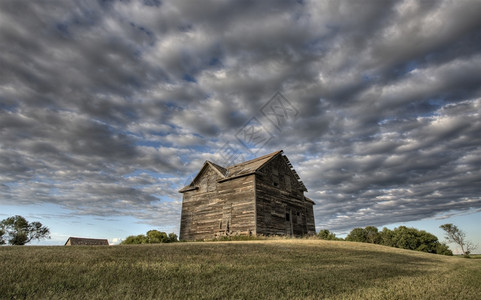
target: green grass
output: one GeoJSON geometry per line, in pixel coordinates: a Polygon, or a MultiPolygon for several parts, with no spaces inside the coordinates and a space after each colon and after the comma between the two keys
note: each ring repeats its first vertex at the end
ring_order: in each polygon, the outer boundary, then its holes
{"type": "Polygon", "coordinates": [[[268,240],[262,241],[183,243],[148,245],[128,245],[105,247],[0,247],[0,265],[2,272],[0,284],[0,298],[11,299],[19,298],[118,299],[132,298],[139,299],[159,298],[250,299],[268,298],[273,299],[291,298],[306,299],[478,299],[481,294],[481,260],[442,256],[369,244],[312,240],[268,240]]]}

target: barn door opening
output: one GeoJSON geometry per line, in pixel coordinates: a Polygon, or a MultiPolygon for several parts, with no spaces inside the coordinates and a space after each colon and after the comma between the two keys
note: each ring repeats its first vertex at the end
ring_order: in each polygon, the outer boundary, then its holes
{"type": "Polygon", "coordinates": [[[286,208],[286,235],[293,236],[293,222],[292,213],[292,209],[287,210],[286,208]]]}

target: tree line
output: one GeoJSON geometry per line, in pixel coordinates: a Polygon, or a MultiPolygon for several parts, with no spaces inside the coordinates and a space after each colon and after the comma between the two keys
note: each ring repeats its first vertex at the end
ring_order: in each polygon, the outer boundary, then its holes
{"type": "MultiPolygon", "coordinates": [[[[8,244],[13,245],[24,245],[35,239],[39,240],[49,238],[50,231],[48,227],[44,226],[39,222],[29,222],[23,217],[19,215],[16,215],[5,219],[0,222],[0,245],[8,244]]],[[[144,234],[128,236],[121,244],[144,244],[167,243],[178,242],[177,234],[173,233],[166,234],[165,232],[161,232],[157,230],[150,230],[144,235],[144,234]]]]}
{"type": "MultiPolygon", "coordinates": [[[[428,232],[414,228],[409,228],[405,226],[400,226],[391,230],[385,227],[380,231],[375,226],[368,226],[364,228],[355,228],[346,236],[345,241],[369,243],[378,244],[397,248],[413,250],[436,254],[449,255],[454,255],[446,243],[440,242],[436,236],[428,232]]],[[[439,227],[444,230],[446,240],[451,243],[457,244],[463,252],[464,256],[469,257],[470,252],[477,247],[465,238],[465,233],[455,225],[451,224],[444,224],[439,227]]],[[[335,234],[326,229],[319,231],[317,236],[321,239],[328,240],[343,240],[342,238],[338,238],[335,234]]]]}
{"type": "Polygon", "coordinates": [[[379,232],[377,228],[372,226],[368,226],[364,228],[354,228],[345,239],[348,241],[361,242],[378,244],[393,247],[412,250],[445,255],[453,255],[453,253],[445,243],[440,242],[436,236],[423,230],[419,230],[415,228],[409,228],[405,226],[400,226],[391,230],[387,228],[383,228],[383,230],[379,232]]]}
{"type": "Polygon", "coordinates": [[[178,242],[177,234],[171,233],[167,234],[167,233],[156,230],[150,230],[145,234],[133,235],[129,236],[120,243],[123,244],[148,244],[167,243],[178,242]]]}

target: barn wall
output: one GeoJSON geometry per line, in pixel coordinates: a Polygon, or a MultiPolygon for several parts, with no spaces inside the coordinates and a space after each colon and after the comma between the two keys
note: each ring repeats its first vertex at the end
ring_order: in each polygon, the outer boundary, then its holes
{"type": "Polygon", "coordinates": [[[227,230],[227,222],[229,222],[228,234],[255,234],[255,208],[254,175],[250,175],[226,181],[219,184],[219,192],[220,198],[224,199],[223,215],[222,226],[223,230],[227,230]]]}
{"type": "Polygon", "coordinates": [[[313,227],[314,221],[312,208],[312,204],[306,202],[301,187],[288,166],[283,157],[280,155],[273,159],[260,169],[256,178],[257,212],[256,220],[257,222],[257,234],[270,235],[291,235],[298,236],[315,233],[313,227]]]}
{"type": "Polygon", "coordinates": [[[311,234],[315,235],[316,233],[315,225],[315,221],[313,209],[313,204],[309,202],[306,202],[306,206],[307,218],[306,216],[307,224],[307,228],[309,236],[311,234]]]}
{"type": "Polygon", "coordinates": [[[231,234],[244,234],[255,233],[254,175],[237,178],[219,183],[220,175],[209,166],[200,175],[194,184],[199,189],[185,192],[183,198],[181,222],[180,235],[180,240],[187,240],[210,239],[216,236],[231,234]]]}

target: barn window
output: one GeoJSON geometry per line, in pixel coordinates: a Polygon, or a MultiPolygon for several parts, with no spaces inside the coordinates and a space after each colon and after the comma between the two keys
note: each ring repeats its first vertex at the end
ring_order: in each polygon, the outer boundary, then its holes
{"type": "Polygon", "coordinates": [[[286,214],[286,221],[290,221],[290,214],[288,211],[286,214]]]}
{"type": "Polygon", "coordinates": [[[278,176],[274,176],[272,177],[273,183],[273,184],[276,188],[279,184],[279,178],[278,176]]]}

